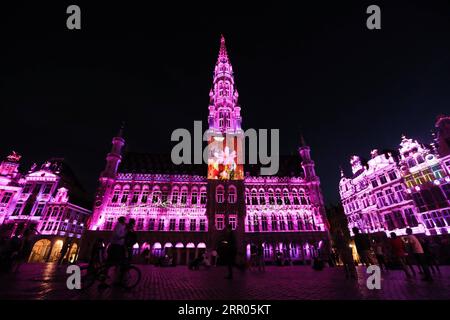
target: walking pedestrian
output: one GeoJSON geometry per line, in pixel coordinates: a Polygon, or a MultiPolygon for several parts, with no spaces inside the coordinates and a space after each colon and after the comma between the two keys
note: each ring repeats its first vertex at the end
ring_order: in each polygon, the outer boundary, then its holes
{"type": "MultiPolygon", "coordinates": [[[[407,254],[405,250],[405,245],[402,239],[398,237],[397,236],[395,232],[391,232],[390,234],[391,238],[390,239],[390,243],[392,251],[392,254],[394,258],[401,266],[405,273],[408,279],[412,277],[409,271],[408,272],[407,264],[406,260],[407,254]]],[[[408,267],[412,268],[412,265],[408,267]]],[[[414,272],[413,268],[412,271],[414,272]]]]}
{"type": "Polygon", "coordinates": [[[347,279],[350,277],[353,279],[357,278],[356,270],[354,262],[351,248],[349,246],[349,242],[340,228],[335,235],[335,244],[337,252],[343,264],[345,275],[347,279]]]}
{"type": "Polygon", "coordinates": [[[371,265],[375,265],[376,263],[371,251],[371,246],[369,238],[367,234],[362,234],[356,226],[352,230],[354,234],[354,239],[358,254],[360,257],[361,262],[367,267],[371,265]]]}
{"type": "Polygon", "coordinates": [[[225,240],[226,244],[226,257],[228,272],[226,279],[232,279],[233,277],[233,267],[234,265],[237,252],[236,241],[235,235],[233,231],[232,226],[231,224],[228,224],[227,227],[225,240]]]}
{"type": "Polygon", "coordinates": [[[258,271],[261,272],[265,272],[265,268],[264,253],[264,247],[262,243],[258,245],[257,250],[257,259],[258,271]]]}
{"type": "Polygon", "coordinates": [[[377,260],[381,270],[387,271],[388,269],[386,264],[386,260],[384,251],[384,245],[382,241],[380,240],[375,243],[375,252],[377,260]]]}
{"type": "Polygon", "coordinates": [[[126,228],[125,242],[127,258],[130,263],[133,257],[133,247],[137,242],[137,236],[134,230],[135,224],[135,219],[129,219],[129,221],[126,228]]]}
{"type": "Polygon", "coordinates": [[[422,246],[420,242],[417,238],[418,237],[414,236],[411,228],[407,228],[406,231],[407,235],[406,237],[411,245],[412,250],[415,258],[417,262],[423,270],[424,276],[421,280],[427,281],[431,281],[433,280],[427,263],[425,257],[424,251],[422,246]]]}

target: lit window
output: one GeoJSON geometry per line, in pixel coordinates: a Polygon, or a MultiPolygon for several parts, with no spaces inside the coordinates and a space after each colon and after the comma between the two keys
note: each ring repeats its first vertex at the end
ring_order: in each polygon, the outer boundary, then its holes
{"type": "Polygon", "coordinates": [[[237,226],[237,221],[236,216],[229,216],[228,221],[231,226],[232,230],[235,230],[237,226]]]}
{"type": "Polygon", "coordinates": [[[143,203],[147,203],[149,192],[149,190],[147,189],[145,189],[142,194],[141,201],[143,203]]]}
{"type": "Polygon", "coordinates": [[[52,184],[46,184],[44,189],[43,194],[48,194],[50,193],[52,188],[52,184]]]}
{"type": "Polygon", "coordinates": [[[273,214],[271,218],[272,227],[272,231],[278,231],[278,220],[277,216],[273,214]]]}
{"type": "Polygon", "coordinates": [[[289,191],[286,188],[283,192],[284,203],[287,205],[290,205],[289,191]]]}
{"type": "Polygon", "coordinates": [[[158,231],[164,231],[165,224],[165,220],[164,219],[160,219],[159,222],[158,227],[158,231]]]}
{"type": "Polygon", "coordinates": [[[278,190],[276,192],[276,201],[277,205],[281,205],[283,204],[281,196],[281,192],[282,191],[278,190]]]}
{"type": "Polygon", "coordinates": [[[112,203],[117,203],[118,199],[119,199],[120,191],[119,189],[116,189],[114,192],[113,196],[111,200],[112,203]]]}
{"type": "Polygon", "coordinates": [[[9,192],[5,192],[2,198],[1,203],[4,204],[8,204],[10,200],[12,197],[13,193],[9,192]]]}
{"type": "Polygon", "coordinates": [[[131,204],[132,202],[133,204],[138,202],[140,192],[141,191],[137,190],[133,192],[133,196],[131,200],[131,204]]]}
{"type": "Polygon", "coordinates": [[[17,203],[17,204],[12,214],[13,216],[18,215],[20,214],[23,206],[23,203],[17,203]]]}
{"type": "Polygon", "coordinates": [[[201,197],[200,202],[202,205],[206,204],[207,200],[206,194],[206,190],[201,190],[200,197],[201,197]]]}
{"type": "Polygon", "coordinates": [[[174,189],[172,192],[172,204],[177,204],[178,202],[178,196],[179,194],[178,189],[174,189]]]}
{"type": "Polygon", "coordinates": [[[148,230],[150,231],[154,231],[155,227],[155,223],[156,219],[154,218],[150,218],[148,221],[148,230]]]}
{"type": "Polygon", "coordinates": [[[205,231],[206,229],[206,220],[204,219],[200,219],[200,231],[205,231]]]}
{"type": "Polygon", "coordinates": [[[187,202],[187,189],[183,189],[181,193],[181,204],[186,204],[187,202]]]}
{"type": "Polygon", "coordinates": [[[224,217],[222,216],[216,216],[216,229],[219,230],[223,230],[224,228],[224,217]]]}
{"type": "Polygon", "coordinates": [[[176,219],[170,219],[169,224],[169,231],[175,231],[176,221],[176,219]]]}
{"type": "Polygon", "coordinates": [[[190,231],[196,231],[196,219],[191,219],[190,222],[190,231]]]}
{"type": "Polygon", "coordinates": [[[236,188],[234,186],[230,186],[228,190],[228,202],[231,203],[235,203],[236,201],[236,188]]]}
{"type": "Polygon", "coordinates": [[[264,214],[261,218],[261,221],[262,231],[268,231],[268,225],[267,218],[264,214]]]}
{"type": "Polygon", "coordinates": [[[129,190],[127,189],[126,188],[123,192],[121,200],[121,203],[126,203],[128,200],[129,190]]]}
{"type": "Polygon", "coordinates": [[[45,205],[46,204],[38,204],[37,209],[36,207],[35,214],[33,215],[37,216],[41,216],[43,212],[45,205]]]}
{"type": "Polygon", "coordinates": [[[179,231],[185,231],[185,219],[180,219],[179,222],[179,231]]]}
{"type": "Polygon", "coordinates": [[[161,191],[159,190],[154,190],[152,196],[152,203],[156,204],[157,203],[159,202],[161,195],[161,191]]]}
{"type": "Polygon", "coordinates": [[[191,204],[195,205],[196,203],[197,205],[198,197],[198,192],[197,190],[193,190],[191,196],[191,204]]]}
{"type": "Polygon", "coordinates": [[[224,201],[224,189],[222,185],[218,185],[220,186],[217,186],[216,191],[216,199],[217,203],[223,203],[224,201]]]}
{"type": "Polygon", "coordinates": [[[264,205],[266,204],[265,195],[265,191],[262,189],[260,189],[259,192],[259,201],[260,205],[264,205]]]}

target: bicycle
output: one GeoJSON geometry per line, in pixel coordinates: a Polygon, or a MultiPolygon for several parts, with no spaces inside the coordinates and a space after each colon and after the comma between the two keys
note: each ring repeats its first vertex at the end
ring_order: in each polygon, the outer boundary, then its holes
{"type": "Polygon", "coordinates": [[[85,268],[86,272],[82,277],[82,289],[89,289],[96,281],[100,281],[99,288],[106,288],[117,285],[125,289],[131,289],[137,286],[141,279],[141,272],[139,268],[127,262],[125,262],[117,265],[105,263],[97,266],[89,266],[85,268]],[[115,280],[119,277],[119,281],[115,280]]]}

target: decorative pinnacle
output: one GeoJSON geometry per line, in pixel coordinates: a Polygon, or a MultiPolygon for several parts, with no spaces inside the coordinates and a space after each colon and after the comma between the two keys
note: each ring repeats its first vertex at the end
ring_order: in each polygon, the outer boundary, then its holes
{"type": "Polygon", "coordinates": [[[223,62],[227,62],[228,60],[228,56],[225,41],[225,39],[222,33],[221,35],[221,39],[219,55],[219,61],[223,62]]]}

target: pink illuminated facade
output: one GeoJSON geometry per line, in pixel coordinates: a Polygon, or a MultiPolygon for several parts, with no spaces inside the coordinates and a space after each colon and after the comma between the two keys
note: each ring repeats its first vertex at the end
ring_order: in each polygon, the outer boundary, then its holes
{"type": "Polygon", "coordinates": [[[277,252],[282,253],[285,259],[295,262],[305,262],[310,261],[323,241],[328,239],[328,229],[319,179],[315,173],[314,164],[310,156],[310,149],[303,141],[296,156],[282,157],[280,161],[280,172],[275,176],[260,176],[258,165],[243,166],[236,161],[240,142],[243,137],[241,111],[232,68],[222,36],[218,58],[214,71],[213,84],[209,96],[208,134],[213,147],[208,155],[208,163],[204,165],[173,165],[169,156],[142,154],[124,151],[125,140],[122,131],[113,139],[111,152],[107,155],[105,170],[101,173],[92,218],[87,235],[87,250],[96,238],[108,239],[118,217],[135,218],[138,242],[135,247],[136,255],[148,248],[155,258],[166,253],[172,255],[176,264],[185,264],[204,251],[210,251],[219,247],[227,225],[231,223],[239,243],[238,254],[241,260],[248,256],[251,243],[264,245],[266,261],[274,260],[277,252]],[[220,136],[226,133],[231,139],[224,139],[220,136]]]}
{"type": "Polygon", "coordinates": [[[82,235],[85,229],[86,223],[91,213],[90,205],[84,192],[70,170],[62,159],[51,159],[38,167],[35,163],[28,172],[24,173],[19,172],[20,156],[14,152],[0,164],[0,233],[2,237],[10,237],[16,233],[20,235],[27,229],[34,229],[32,238],[33,246],[29,262],[50,262],[58,260],[63,246],[70,244],[66,259],[72,261],[77,259],[82,235]]]}
{"type": "Polygon", "coordinates": [[[377,150],[372,151],[372,158],[364,166],[358,156],[353,156],[350,161],[353,175],[348,178],[341,172],[340,191],[342,203],[347,216],[349,229],[356,227],[366,233],[389,232],[395,232],[399,235],[404,235],[407,227],[412,228],[414,233],[428,235],[447,235],[450,230],[450,156],[448,152],[448,126],[447,131],[441,129],[446,120],[448,125],[448,117],[440,117],[436,125],[438,133],[437,141],[428,147],[419,143],[415,140],[402,137],[398,154],[387,153],[379,155],[377,150]]]}

